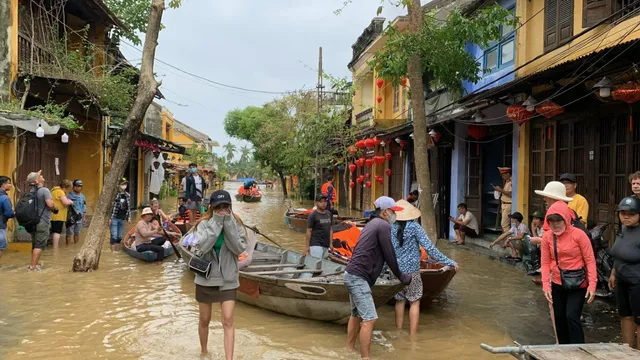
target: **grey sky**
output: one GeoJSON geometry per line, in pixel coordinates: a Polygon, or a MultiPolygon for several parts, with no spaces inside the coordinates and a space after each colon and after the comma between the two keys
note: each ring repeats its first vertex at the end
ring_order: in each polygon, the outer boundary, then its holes
{"type": "MultiPolygon", "coordinates": [[[[319,45],[323,47],[323,65],[326,72],[339,77],[349,75],[347,66],[352,54],[351,46],[374,16],[379,4],[378,0],[354,0],[338,17],[332,12],[342,6],[344,0],[184,0],[182,8],[166,11],[162,21],[166,27],[160,35],[157,58],[184,70],[215,81],[240,87],[270,91],[283,91],[315,87],[317,76],[313,69],[317,69],[319,45]]],[[[230,140],[239,145],[244,144],[227,136],[223,128],[223,120],[227,111],[252,105],[261,105],[277,96],[239,91],[208,84],[156,62],[155,71],[163,83],[161,89],[168,100],[159,102],[171,111],[177,119],[207,134],[222,145],[230,140]]],[[[391,20],[407,10],[390,5],[387,0],[382,16],[391,20]]],[[[121,50],[132,63],[139,64],[140,52],[124,44],[121,50]]]]}

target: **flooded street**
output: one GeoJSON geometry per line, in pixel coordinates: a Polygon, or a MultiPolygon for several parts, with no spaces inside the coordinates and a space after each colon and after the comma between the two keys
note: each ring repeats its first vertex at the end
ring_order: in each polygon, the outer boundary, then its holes
{"type": "MultiPolygon", "coordinates": [[[[76,274],[70,272],[72,259],[81,245],[62,246],[56,253],[50,247],[43,253],[44,271],[27,273],[28,253],[6,253],[0,265],[0,359],[97,359],[198,359],[200,351],[197,332],[198,311],[192,274],[173,256],[160,264],[145,263],[121,253],[111,254],[105,241],[99,272],[76,274]]],[[[542,344],[554,342],[547,304],[541,292],[521,270],[442,242],[440,248],[461,265],[461,270],[438,300],[422,313],[417,339],[410,340],[407,329],[397,330],[394,325],[393,306],[380,307],[372,351],[374,359],[476,359],[509,358],[489,355],[480,349],[480,342],[502,347],[513,342],[542,344]]],[[[284,316],[239,303],[235,309],[237,359],[358,359],[359,355],[345,351],[346,325],[336,325],[284,316]]],[[[266,189],[262,203],[234,203],[234,209],[244,220],[286,247],[302,251],[305,235],[288,230],[283,219],[285,209],[280,190],[266,189]]],[[[598,301],[585,308],[587,342],[611,341],[618,337],[619,331],[612,305],[598,301]]],[[[222,333],[218,309],[215,305],[209,344],[213,359],[223,358],[222,333]]],[[[226,189],[235,194],[239,183],[229,183],[226,189]]],[[[164,202],[163,209],[169,210],[176,205],[173,200],[164,202]]]]}

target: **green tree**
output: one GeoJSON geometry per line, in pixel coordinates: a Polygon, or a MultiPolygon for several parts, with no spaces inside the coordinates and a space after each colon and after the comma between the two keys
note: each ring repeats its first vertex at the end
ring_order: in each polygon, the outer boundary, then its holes
{"type": "Polygon", "coordinates": [[[212,153],[208,151],[205,147],[195,145],[186,150],[186,155],[185,153],[184,159],[190,163],[192,162],[202,166],[208,167],[213,165],[213,158],[212,153]]]}
{"type": "Polygon", "coordinates": [[[241,163],[249,161],[249,157],[251,153],[251,149],[249,148],[245,145],[240,148],[241,158],[240,156],[240,161],[241,163]]]}
{"type": "Polygon", "coordinates": [[[231,143],[231,142],[226,143],[228,144],[223,145],[223,147],[226,153],[226,158],[228,163],[232,162],[235,157],[235,153],[237,149],[236,145],[231,143]]]}
{"type": "MultiPolygon", "coordinates": [[[[115,35],[118,37],[123,37],[129,40],[135,45],[139,45],[142,43],[139,35],[147,32],[149,16],[152,4],[150,0],[103,0],[109,8],[128,29],[115,29],[115,35]]],[[[171,0],[168,7],[176,8],[181,5],[182,0],[171,0]]],[[[162,24],[160,29],[165,28],[162,24]]]]}
{"type": "MultiPolygon", "coordinates": [[[[409,80],[414,122],[414,155],[417,179],[423,191],[421,205],[421,211],[425,220],[421,223],[431,239],[437,239],[435,216],[432,195],[428,157],[427,123],[425,112],[423,74],[428,73],[428,87],[435,89],[446,89],[455,94],[461,94],[463,81],[478,82],[481,65],[472,55],[465,51],[465,46],[468,42],[486,46],[490,42],[500,38],[499,25],[516,25],[517,21],[507,10],[497,5],[482,9],[467,18],[460,9],[452,9],[446,19],[438,18],[435,10],[425,14],[420,0],[401,0],[393,2],[396,6],[407,7],[409,20],[407,31],[399,31],[392,27],[388,27],[385,33],[387,40],[384,46],[375,53],[371,65],[379,76],[397,86],[405,75],[409,80]]],[[[381,0],[376,14],[381,13],[385,1],[381,0]]],[[[344,6],[348,5],[352,0],[345,0],[344,6]]]]}

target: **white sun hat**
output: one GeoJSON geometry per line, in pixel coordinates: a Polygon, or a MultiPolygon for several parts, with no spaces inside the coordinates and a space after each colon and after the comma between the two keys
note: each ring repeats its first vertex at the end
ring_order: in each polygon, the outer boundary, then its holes
{"type": "Polygon", "coordinates": [[[543,196],[553,199],[566,202],[570,202],[574,199],[571,197],[566,197],[566,189],[564,184],[558,181],[552,181],[546,184],[544,190],[535,190],[535,194],[543,196]]]}

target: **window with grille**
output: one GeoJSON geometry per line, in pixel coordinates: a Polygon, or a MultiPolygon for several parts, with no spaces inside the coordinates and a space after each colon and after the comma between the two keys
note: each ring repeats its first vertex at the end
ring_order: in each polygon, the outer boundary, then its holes
{"type": "Polygon", "coordinates": [[[400,101],[400,90],[398,86],[395,86],[393,90],[394,90],[393,103],[393,111],[394,113],[399,111],[400,101]]]}

